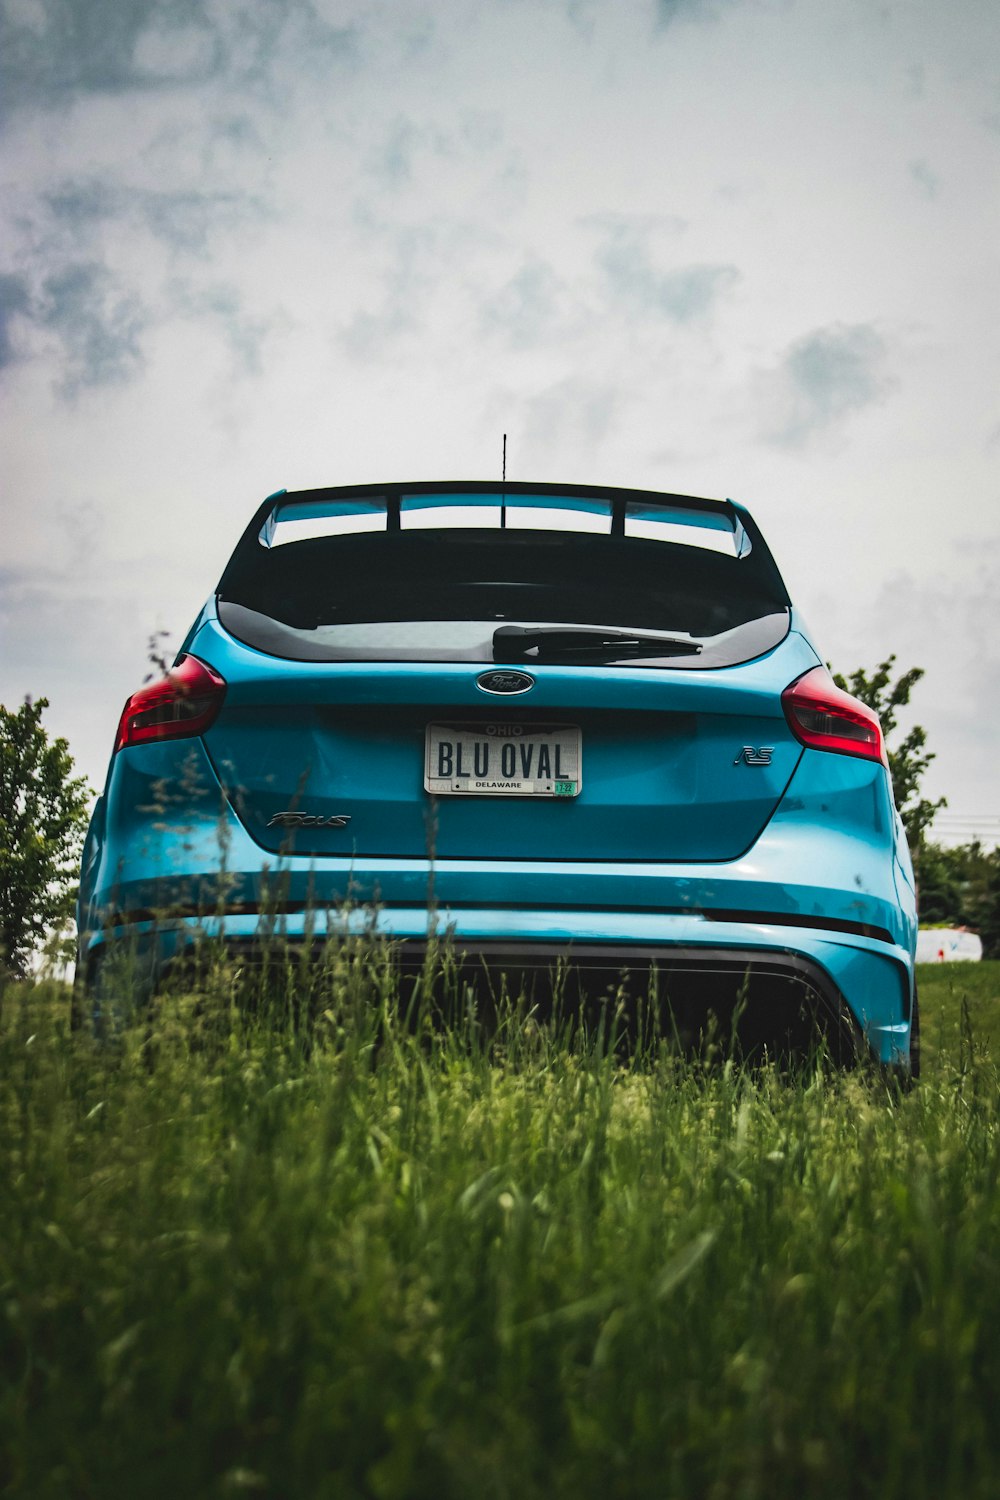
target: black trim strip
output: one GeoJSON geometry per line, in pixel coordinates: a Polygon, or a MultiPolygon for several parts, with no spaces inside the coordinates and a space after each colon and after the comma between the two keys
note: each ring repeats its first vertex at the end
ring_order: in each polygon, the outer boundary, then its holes
{"type": "Polygon", "coordinates": [[[889,930],[877,925],[816,915],[783,913],[767,913],[750,911],[710,909],[700,913],[706,920],[765,925],[776,925],[826,929],[853,934],[895,945],[895,940],[889,930]]]}
{"type": "MultiPolygon", "coordinates": [[[[746,925],[784,926],[836,931],[859,936],[897,946],[895,938],[888,929],[876,925],[822,916],[772,912],[642,906],[611,908],[602,903],[547,904],[545,910],[555,912],[575,912],[625,911],[642,915],[695,916],[709,922],[727,922],[746,925]]],[[[177,904],[158,909],[140,908],[110,913],[103,924],[104,930],[146,922],[227,916],[282,916],[303,914],[308,910],[325,912],[337,906],[342,898],[325,903],[315,897],[309,899],[268,902],[234,902],[221,906],[214,902],[177,904]]],[[[520,910],[520,903],[490,901],[481,903],[445,903],[444,911],[481,910],[520,910]]],[[[426,910],[426,902],[413,903],[393,903],[383,908],[389,912],[426,910]]]]}

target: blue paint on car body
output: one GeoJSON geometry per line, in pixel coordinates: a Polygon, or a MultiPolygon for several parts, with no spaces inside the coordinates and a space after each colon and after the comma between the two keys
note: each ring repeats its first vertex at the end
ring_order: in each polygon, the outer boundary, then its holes
{"type": "Polygon", "coordinates": [[[84,851],[79,908],[83,981],[124,940],[144,948],[153,976],[204,930],[241,942],[254,938],[280,871],[282,930],[291,942],[308,936],[315,906],[407,944],[426,936],[431,878],[436,914],[463,950],[501,944],[547,955],[565,952],[585,970],[591,953],[710,971],[729,955],[824,991],[825,1002],[842,1008],[878,1060],[906,1071],[910,1060],[916,922],[913,877],[876,721],[833,686],[749,512],[731,503],[592,487],[450,483],[277,493],[255,513],[220,584],[187,634],[173,675],[130,699],[84,851]],[[507,678],[526,690],[484,694],[483,677],[507,678]]]}

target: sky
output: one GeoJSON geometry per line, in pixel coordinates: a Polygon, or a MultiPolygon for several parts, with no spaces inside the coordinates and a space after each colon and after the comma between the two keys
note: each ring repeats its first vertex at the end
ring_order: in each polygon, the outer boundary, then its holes
{"type": "Polygon", "coordinates": [[[989,0],[330,0],[0,0],[0,702],[47,696],[49,731],[66,737],[81,772],[101,786],[120,709],[158,657],[175,651],[260,499],[280,487],[499,477],[503,433],[510,479],[633,486],[740,500],[755,516],[820,647],[835,669],[871,668],[889,655],[926,671],[902,724],[923,723],[935,758],[923,790],[949,799],[938,834],[1000,837],[997,740],[1000,724],[1000,6],[989,0]]]}

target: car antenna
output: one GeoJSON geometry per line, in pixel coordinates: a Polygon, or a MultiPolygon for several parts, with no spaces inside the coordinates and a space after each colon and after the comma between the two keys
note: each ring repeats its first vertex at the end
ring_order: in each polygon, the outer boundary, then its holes
{"type": "MultiPolygon", "coordinates": [[[[505,486],[506,472],[506,456],[507,436],[504,432],[502,442],[502,486],[505,486]]],[[[505,505],[505,489],[502,489],[501,498],[501,511],[500,528],[504,530],[506,526],[505,505]]]]}

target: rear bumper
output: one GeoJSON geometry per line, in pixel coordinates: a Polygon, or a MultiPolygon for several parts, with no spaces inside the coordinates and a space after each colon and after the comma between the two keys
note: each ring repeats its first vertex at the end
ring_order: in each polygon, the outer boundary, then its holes
{"type": "MultiPolygon", "coordinates": [[[[907,949],[882,940],[818,927],[726,920],[700,913],[688,913],[439,905],[434,910],[433,931],[448,938],[456,953],[517,976],[563,964],[587,976],[588,984],[601,991],[644,985],[653,967],[663,979],[660,992],[703,984],[707,1010],[716,977],[729,976],[735,989],[748,972],[765,996],[780,989],[808,990],[838,1027],[856,1030],[879,1063],[905,1068],[909,1055],[912,967],[907,949]]],[[[205,909],[200,912],[152,914],[136,911],[90,935],[81,961],[95,965],[109,946],[129,946],[152,977],[208,935],[243,947],[271,935],[297,944],[332,934],[359,935],[369,933],[418,952],[428,941],[428,904],[325,908],[284,897],[250,910],[205,909]]]]}
{"type": "MultiPolygon", "coordinates": [[[[582,966],[605,950],[627,967],[648,950],[663,968],[680,955],[705,974],[745,953],[794,973],[798,964],[815,966],[815,989],[842,998],[878,1061],[904,1067],[908,1057],[916,920],[913,894],[896,848],[888,807],[857,791],[838,823],[824,810],[843,778],[860,774],[846,757],[805,755],[794,786],[751,849],[737,859],[714,862],[613,861],[547,860],[270,856],[252,841],[229,804],[205,797],[184,803],[181,817],[140,818],[110,790],[102,822],[96,819],[81,887],[82,958],[97,961],[107,945],[129,940],[144,951],[152,971],[177,956],[204,931],[243,944],[274,928],[293,941],[306,941],[327,922],[412,944],[427,939],[429,910],[462,950],[507,942],[535,957],[563,953],[582,966]]],[[[169,767],[150,754],[150,770],[169,767]]]]}

